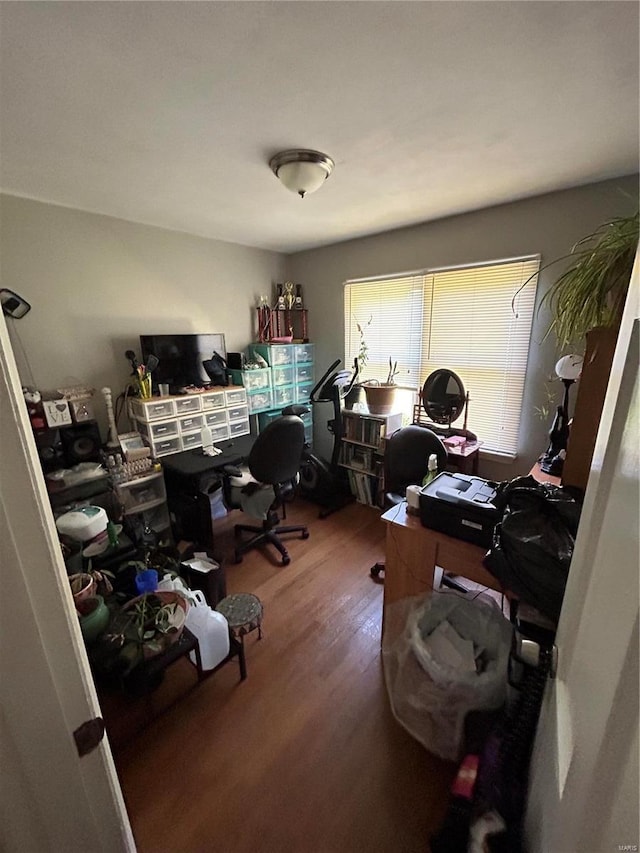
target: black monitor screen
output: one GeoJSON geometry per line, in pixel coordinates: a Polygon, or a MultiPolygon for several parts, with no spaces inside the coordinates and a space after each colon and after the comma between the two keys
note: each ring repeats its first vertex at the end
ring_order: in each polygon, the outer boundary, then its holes
{"type": "Polygon", "coordinates": [[[214,352],[226,359],[224,334],[190,334],[174,335],[162,334],[160,335],[141,335],[140,340],[143,364],[147,361],[149,355],[153,353],[160,361],[153,373],[154,386],[160,383],[168,383],[171,394],[191,385],[201,387],[213,384],[201,362],[211,359],[214,352]]]}

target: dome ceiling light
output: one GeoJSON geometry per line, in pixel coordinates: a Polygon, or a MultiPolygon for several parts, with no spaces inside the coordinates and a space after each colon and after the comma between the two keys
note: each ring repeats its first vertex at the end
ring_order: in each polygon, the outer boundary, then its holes
{"type": "Polygon", "coordinates": [[[308,193],[316,191],[331,173],[335,165],[333,159],[319,151],[304,149],[293,149],[278,153],[271,159],[269,164],[272,171],[289,190],[298,194],[303,198],[308,193]]]}

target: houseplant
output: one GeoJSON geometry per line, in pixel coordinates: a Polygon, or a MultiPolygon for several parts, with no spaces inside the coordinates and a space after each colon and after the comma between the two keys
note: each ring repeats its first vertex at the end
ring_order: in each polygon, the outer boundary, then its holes
{"type": "MultiPolygon", "coordinates": [[[[612,328],[618,325],[623,309],[639,238],[639,216],[638,212],[626,217],[619,217],[605,223],[575,244],[568,255],[556,259],[543,266],[539,272],[567,259],[571,259],[572,263],[559,277],[541,299],[540,307],[547,305],[551,311],[552,319],[544,338],[553,332],[560,348],[583,341],[589,331],[598,327],[612,328]]],[[[524,283],[523,287],[534,277],[524,283]]]]}
{"type": "Polygon", "coordinates": [[[398,373],[397,359],[395,363],[390,356],[389,361],[389,370],[387,379],[383,384],[377,380],[373,380],[363,383],[369,412],[373,414],[388,414],[392,412],[394,404],[397,387],[395,381],[395,377],[398,373]]]}

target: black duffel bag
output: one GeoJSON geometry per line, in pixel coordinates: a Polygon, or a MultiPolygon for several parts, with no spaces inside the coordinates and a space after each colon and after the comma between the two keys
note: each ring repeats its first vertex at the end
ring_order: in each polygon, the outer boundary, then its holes
{"type": "Polygon", "coordinates": [[[539,482],[529,475],[503,483],[498,488],[495,503],[502,520],[496,524],[491,548],[484,560],[485,567],[508,590],[555,622],[559,617],[580,517],[581,506],[571,493],[561,487],[539,482]]]}

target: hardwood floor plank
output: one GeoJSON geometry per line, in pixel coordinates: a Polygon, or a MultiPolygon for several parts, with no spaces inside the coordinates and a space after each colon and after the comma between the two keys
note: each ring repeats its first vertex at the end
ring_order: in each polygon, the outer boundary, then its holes
{"type": "MultiPolygon", "coordinates": [[[[228,592],[254,592],[264,604],[264,637],[258,641],[256,631],[245,638],[249,679],[240,683],[237,665],[231,662],[164,711],[126,745],[116,749],[116,762],[140,853],[220,851],[224,853],[355,853],[359,851],[425,853],[429,835],[442,820],[455,767],[430,755],[399,726],[389,710],[380,657],[382,587],[371,580],[368,568],[384,554],[384,526],[375,510],[354,503],[324,520],[317,519],[318,507],[299,500],[287,509],[289,523],[308,523],[310,539],[288,541],[292,562],[284,568],[257,550],[246,555],[240,565],[232,564],[233,524],[241,521],[240,512],[214,522],[214,533],[225,564],[228,592]]],[[[166,682],[153,697],[155,707],[193,683],[193,668],[182,660],[168,671],[166,682]]]]}

